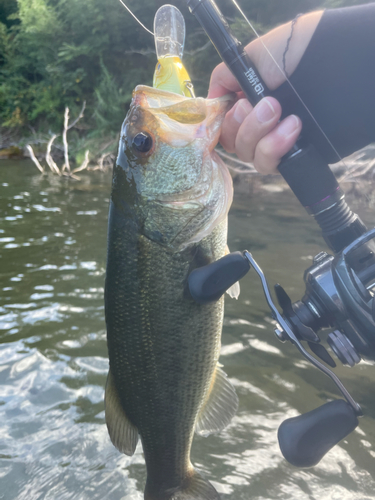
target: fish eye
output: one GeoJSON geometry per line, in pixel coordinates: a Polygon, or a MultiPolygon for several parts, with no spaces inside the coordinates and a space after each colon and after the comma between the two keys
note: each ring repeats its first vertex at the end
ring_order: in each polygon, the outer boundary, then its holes
{"type": "Polygon", "coordinates": [[[152,147],[153,143],[153,141],[150,135],[143,132],[141,132],[134,136],[134,137],[132,141],[132,145],[134,149],[141,153],[146,153],[150,151],[152,147]]]}

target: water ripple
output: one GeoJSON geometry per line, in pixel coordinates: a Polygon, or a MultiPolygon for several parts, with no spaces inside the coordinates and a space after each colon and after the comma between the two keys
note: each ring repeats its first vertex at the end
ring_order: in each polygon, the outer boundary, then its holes
{"type": "MultiPolygon", "coordinates": [[[[0,203],[3,224],[0,230],[0,249],[2,288],[0,308],[0,498],[7,500],[142,500],[145,477],[144,461],[140,444],[133,457],[122,456],[110,442],[105,424],[103,399],[108,367],[103,304],[106,249],[106,218],[111,178],[88,176],[79,184],[60,179],[42,178],[21,162],[3,170],[0,203]]],[[[288,345],[281,347],[272,334],[274,324],[259,288],[249,278],[241,283],[241,295],[238,301],[228,300],[221,353],[224,367],[239,396],[239,410],[230,425],[219,434],[194,439],[192,457],[194,463],[219,491],[223,500],[369,500],[374,498],[375,440],[374,410],[369,402],[359,428],[330,452],[316,468],[300,471],[288,465],[282,457],[277,442],[277,429],[284,419],[310,410],[337,396],[329,380],[322,377],[288,345]]],[[[313,255],[316,249],[305,243],[316,232],[308,220],[293,217],[293,233],[286,241],[285,229],[297,207],[291,197],[284,196],[285,212],[274,215],[281,202],[277,195],[264,192],[259,196],[237,198],[230,216],[231,248],[246,247],[259,254],[263,269],[271,272],[272,281],[286,282],[295,293],[303,294],[301,277],[306,261],[299,257],[313,255]],[[301,275],[295,277],[288,263],[301,266],[301,275]],[[277,259],[275,255],[275,237],[277,241],[277,259]],[[280,270],[280,260],[287,263],[280,270]]],[[[366,394],[372,394],[375,381],[372,367],[363,364],[358,371],[342,372],[366,403],[366,394]]]]}

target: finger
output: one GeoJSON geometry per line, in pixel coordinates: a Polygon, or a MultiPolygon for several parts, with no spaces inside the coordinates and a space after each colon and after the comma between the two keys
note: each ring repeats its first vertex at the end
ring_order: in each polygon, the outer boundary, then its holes
{"type": "Polygon", "coordinates": [[[216,67],[212,73],[209,87],[208,98],[215,98],[220,97],[227,94],[231,92],[237,92],[242,91],[237,81],[229,70],[223,62],[216,67]]]}
{"type": "MultiPolygon", "coordinates": [[[[238,130],[235,140],[235,146],[234,150],[239,158],[244,161],[249,162],[253,161],[256,147],[259,141],[269,133],[270,133],[277,124],[282,112],[281,107],[277,100],[271,97],[268,97],[261,100],[250,113],[246,116],[238,130]]],[[[234,116],[236,116],[236,112],[235,110],[234,116]]]]}
{"type": "Polygon", "coordinates": [[[222,127],[220,141],[225,150],[230,153],[235,153],[235,143],[237,134],[239,129],[241,125],[251,112],[254,109],[247,99],[240,99],[231,109],[226,115],[222,127]]]}
{"type": "Polygon", "coordinates": [[[290,115],[281,122],[275,129],[260,140],[255,149],[254,162],[254,166],[260,173],[267,174],[273,174],[278,173],[277,168],[282,157],[292,148],[301,132],[302,124],[300,118],[294,115],[290,115]]]}

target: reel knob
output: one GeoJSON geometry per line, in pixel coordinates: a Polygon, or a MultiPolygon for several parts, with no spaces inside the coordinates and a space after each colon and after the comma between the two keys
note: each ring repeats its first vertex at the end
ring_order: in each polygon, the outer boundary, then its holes
{"type": "Polygon", "coordinates": [[[195,301],[202,304],[216,301],[233,285],[238,281],[250,270],[250,266],[249,262],[241,252],[233,252],[214,262],[205,266],[196,269],[189,274],[188,282],[190,293],[195,301]]]}
{"type": "Polygon", "coordinates": [[[358,420],[354,410],[345,400],[336,400],[325,404],[318,408],[299,416],[285,420],[280,426],[278,432],[278,438],[281,451],[286,460],[291,464],[300,468],[305,468],[315,466],[331,448],[353,431],[358,426],[358,420]]]}

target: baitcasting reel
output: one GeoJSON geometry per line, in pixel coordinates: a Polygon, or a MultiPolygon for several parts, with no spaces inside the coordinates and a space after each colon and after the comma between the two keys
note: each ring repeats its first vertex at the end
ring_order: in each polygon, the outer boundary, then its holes
{"type": "Polygon", "coordinates": [[[343,364],[353,366],[363,358],[375,361],[375,298],[372,290],[375,285],[375,254],[373,250],[375,241],[375,229],[364,234],[335,256],[322,252],[315,256],[313,264],[305,273],[306,292],[301,300],[293,303],[280,285],[275,285],[275,292],[282,311],[282,315],[275,306],[264,274],[248,251],[232,253],[213,263],[193,271],[189,277],[189,289],[194,300],[200,303],[216,301],[237,281],[243,277],[252,267],[260,277],[267,302],[277,323],[275,334],[281,342],[291,341],[306,359],[332,379],[346,400],[332,401],[304,415],[286,420],[280,426],[278,436],[281,450],[285,458],[292,464],[299,467],[315,466],[327,452],[342,439],[355,429],[358,424],[357,417],[362,415],[361,409],[335,374],[326,366],[335,367],[335,362],[321,342],[317,332],[323,328],[331,328],[327,341],[332,350],[343,364]]]}
{"type": "MultiPolygon", "coordinates": [[[[316,148],[305,137],[301,137],[291,151],[282,160],[278,169],[300,202],[319,225],[324,239],[334,255],[322,252],[315,256],[313,264],[305,273],[306,292],[301,300],[293,303],[280,285],[276,285],[275,290],[282,314],[278,310],[274,304],[264,274],[248,251],[230,254],[207,266],[194,270],[189,277],[190,294],[197,302],[204,303],[217,300],[232,285],[246,274],[252,266],[260,277],[267,302],[278,325],[275,332],[279,340],[292,342],[306,359],[332,379],[346,400],[332,401],[304,415],[286,420],[280,426],[278,436],[282,454],[292,464],[299,467],[309,467],[317,464],[327,451],[356,428],[362,411],[338,378],[327,366],[334,367],[336,363],[321,343],[317,332],[322,329],[331,328],[327,341],[333,351],[343,364],[353,366],[363,358],[375,361],[375,230],[369,231],[357,215],[350,210],[336,179],[327,163],[316,148]]],[[[213,0],[186,0],[187,4],[213,43],[222,59],[234,75],[247,98],[253,106],[270,93],[239,41],[233,36],[225,19],[213,0]]]]}

